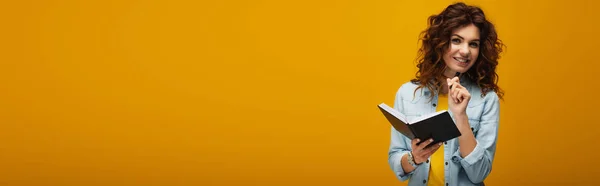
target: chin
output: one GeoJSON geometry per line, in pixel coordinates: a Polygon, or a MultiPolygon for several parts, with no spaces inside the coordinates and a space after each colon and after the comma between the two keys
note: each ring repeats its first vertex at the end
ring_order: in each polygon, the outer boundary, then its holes
{"type": "Polygon", "coordinates": [[[456,68],[451,68],[452,71],[458,72],[462,74],[463,73],[467,72],[469,68],[461,67],[454,67],[456,68]]]}

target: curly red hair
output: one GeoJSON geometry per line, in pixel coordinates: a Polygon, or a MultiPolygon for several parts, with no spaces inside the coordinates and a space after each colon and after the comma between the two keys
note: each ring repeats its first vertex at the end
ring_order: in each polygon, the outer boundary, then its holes
{"type": "MultiPolygon", "coordinates": [[[[420,33],[420,38],[422,45],[418,52],[417,63],[418,70],[415,79],[410,80],[414,83],[419,85],[415,91],[425,87],[432,91],[440,92],[442,88],[441,82],[445,82],[445,77],[443,73],[446,67],[443,58],[444,51],[448,49],[451,36],[453,30],[472,24],[479,28],[481,44],[480,45],[479,56],[475,63],[464,75],[479,86],[481,88],[482,96],[485,96],[487,92],[494,91],[501,100],[504,93],[497,84],[498,80],[498,75],[496,72],[499,56],[505,46],[497,35],[494,25],[486,19],[484,13],[479,7],[467,5],[461,2],[450,5],[439,14],[428,17],[428,28],[420,33]]],[[[433,99],[433,93],[430,98],[433,99]]]]}

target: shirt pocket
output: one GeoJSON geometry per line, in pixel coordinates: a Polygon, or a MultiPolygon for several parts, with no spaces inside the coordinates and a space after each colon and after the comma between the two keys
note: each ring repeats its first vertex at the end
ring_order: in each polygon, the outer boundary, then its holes
{"type": "Polygon", "coordinates": [[[480,128],[480,120],[478,119],[473,118],[469,117],[469,121],[470,127],[475,137],[476,135],[477,137],[477,134],[480,128]]]}
{"type": "Polygon", "coordinates": [[[469,123],[472,131],[473,131],[474,135],[476,135],[480,128],[481,117],[483,110],[483,106],[482,102],[473,102],[469,104],[466,111],[469,119],[469,123]]]}
{"type": "Polygon", "coordinates": [[[421,116],[426,110],[425,105],[421,103],[417,100],[402,100],[403,102],[404,110],[403,108],[404,112],[403,114],[408,117],[409,120],[413,119],[413,118],[421,116]]]}

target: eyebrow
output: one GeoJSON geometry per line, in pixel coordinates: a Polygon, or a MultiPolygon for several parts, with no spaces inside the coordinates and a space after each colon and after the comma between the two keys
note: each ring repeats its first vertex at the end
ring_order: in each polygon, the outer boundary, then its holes
{"type": "MultiPolygon", "coordinates": [[[[452,36],[456,36],[463,40],[465,39],[461,36],[457,34],[452,34],[452,36]]],[[[480,40],[479,39],[475,39],[471,41],[475,41],[479,42],[480,40]]]]}

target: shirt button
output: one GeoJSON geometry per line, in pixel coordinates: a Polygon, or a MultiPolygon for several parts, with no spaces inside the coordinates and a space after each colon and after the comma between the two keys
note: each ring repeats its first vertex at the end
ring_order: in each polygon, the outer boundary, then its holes
{"type": "Polygon", "coordinates": [[[475,128],[471,127],[471,130],[474,131],[474,129],[475,128]]]}
{"type": "Polygon", "coordinates": [[[448,184],[450,183],[446,183],[446,186],[450,185],[448,184]]]}
{"type": "Polygon", "coordinates": [[[455,156],[453,156],[452,159],[453,162],[459,162],[458,158],[455,156]]]}
{"type": "Polygon", "coordinates": [[[447,145],[447,142],[444,142],[445,145],[447,145]]]}
{"type": "Polygon", "coordinates": [[[436,107],[436,104],[434,102],[433,107],[436,107]]]}
{"type": "Polygon", "coordinates": [[[426,160],[426,163],[429,163],[429,160],[426,160]]]}
{"type": "Polygon", "coordinates": [[[426,180],[423,180],[424,185],[426,182],[426,180]]]}
{"type": "Polygon", "coordinates": [[[445,165],[448,165],[448,162],[445,162],[445,165]]]}

